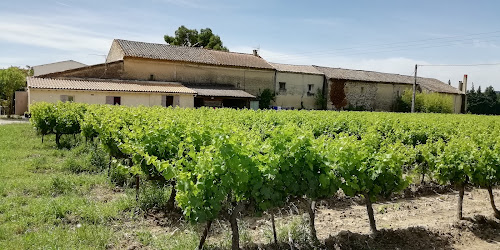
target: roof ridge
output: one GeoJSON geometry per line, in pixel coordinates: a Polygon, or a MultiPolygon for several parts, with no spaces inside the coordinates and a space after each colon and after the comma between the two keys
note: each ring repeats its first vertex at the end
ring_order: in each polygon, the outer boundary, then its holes
{"type": "MultiPolygon", "coordinates": [[[[217,50],[209,48],[201,47],[195,47],[178,45],[164,44],[160,43],[146,42],[129,40],[121,39],[115,39],[113,40],[119,41],[130,42],[148,44],[159,45],[164,46],[168,46],[177,48],[196,49],[203,49],[209,51],[219,52],[226,53],[240,54],[243,55],[254,56],[253,54],[249,53],[238,52],[230,51],[225,51],[217,50]]],[[[120,47],[122,47],[120,43],[120,47]]],[[[259,56],[258,56],[258,57],[262,58],[259,56]]]]}
{"type": "Polygon", "coordinates": [[[314,67],[314,65],[306,64],[294,64],[282,63],[268,62],[271,64],[287,65],[292,66],[309,66],[314,67]]]}
{"type": "Polygon", "coordinates": [[[67,77],[58,77],[54,78],[48,77],[27,77],[30,78],[36,79],[51,80],[70,81],[79,82],[101,82],[122,83],[128,84],[159,85],[166,85],[164,84],[179,85],[184,86],[183,84],[179,82],[161,81],[150,81],[129,79],[113,79],[93,78],[89,78],[67,77]]]}
{"type": "Polygon", "coordinates": [[[88,65],[71,59],[68,60],[61,61],[49,63],[37,65],[32,66],[34,67],[43,66],[55,64],[59,63],[68,62],[74,62],[84,65],[88,65]]]}
{"type": "MultiPolygon", "coordinates": [[[[315,65],[311,65],[314,67],[326,68],[333,69],[338,69],[345,70],[356,71],[367,72],[376,73],[385,74],[396,75],[408,77],[415,77],[410,75],[406,75],[395,73],[390,73],[377,71],[371,70],[355,69],[351,69],[336,67],[321,66],[315,65]]],[[[433,78],[430,78],[417,76],[417,78],[421,78],[432,79],[438,80],[437,79],[433,78]]]]}

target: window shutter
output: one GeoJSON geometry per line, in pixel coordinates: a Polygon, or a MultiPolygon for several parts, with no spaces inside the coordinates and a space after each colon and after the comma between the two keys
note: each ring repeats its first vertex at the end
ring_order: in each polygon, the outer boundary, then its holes
{"type": "Polygon", "coordinates": [[[166,107],[166,98],[167,100],[166,95],[162,95],[161,105],[164,107],[166,107]]]}
{"type": "Polygon", "coordinates": [[[113,104],[114,100],[114,97],[112,96],[106,96],[106,104],[108,104],[113,105],[114,103],[113,104]]]}
{"type": "Polygon", "coordinates": [[[67,102],[68,100],[68,96],[66,95],[62,95],[61,94],[60,99],[62,102],[67,102]]]}

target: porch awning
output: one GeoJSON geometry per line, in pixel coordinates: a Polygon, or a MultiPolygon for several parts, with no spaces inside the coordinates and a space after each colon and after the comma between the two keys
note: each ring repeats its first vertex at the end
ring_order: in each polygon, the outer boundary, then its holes
{"type": "Polygon", "coordinates": [[[198,96],[219,97],[224,97],[243,98],[256,98],[256,97],[242,90],[232,89],[220,89],[200,88],[189,88],[197,92],[198,96]]]}

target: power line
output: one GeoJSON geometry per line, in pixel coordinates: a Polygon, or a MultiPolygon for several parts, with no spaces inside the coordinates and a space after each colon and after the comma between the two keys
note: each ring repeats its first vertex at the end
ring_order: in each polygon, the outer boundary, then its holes
{"type": "MultiPolygon", "coordinates": [[[[310,52],[295,53],[286,55],[280,55],[269,57],[276,59],[284,59],[293,57],[298,58],[302,58],[313,55],[318,54],[322,55],[331,54],[343,51],[347,51],[347,53],[339,53],[339,56],[354,55],[364,54],[371,53],[379,53],[397,51],[406,50],[401,48],[429,48],[449,46],[451,43],[467,41],[474,41],[478,39],[482,39],[495,38],[500,37],[500,35],[487,36],[483,37],[478,37],[462,38],[464,37],[481,35],[488,34],[493,34],[500,33],[500,31],[493,32],[488,32],[465,35],[457,36],[453,36],[438,38],[426,39],[413,41],[399,42],[383,44],[373,45],[369,45],[365,47],[358,47],[344,48],[324,51],[310,52]],[[438,40],[444,40],[437,43],[429,43],[424,41],[436,41],[438,40]],[[364,49],[371,47],[382,49],[381,50],[364,49]],[[460,37],[463,39],[459,39],[449,40],[452,38],[457,38],[460,37]],[[382,50],[385,48],[391,48],[391,50],[382,50]],[[400,48],[394,51],[393,49],[395,48],[400,48]],[[360,50],[362,51],[355,51],[360,50]]],[[[499,39],[491,39],[493,40],[479,41],[482,42],[489,42],[496,41],[499,39]]]]}
{"type": "Polygon", "coordinates": [[[479,66],[491,66],[500,65],[500,63],[481,63],[479,64],[433,64],[435,65],[431,64],[423,65],[418,64],[418,66],[435,67],[462,67],[479,66]]]}
{"type": "MultiPolygon", "coordinates": [[[[391,48],[398,48],[396,49],[392,49],[370,50],[363,50],[358,52],[354,51],[349,53],[336,53],[336,51],[331,51],[320,54],[320,55],[326,55],[335,54],[338,56],[361,55],[365,54],[382,53],[392,52],[397,51],[401,51],[417,49],[421,49],[432,48],[452,46],[450,43],[465,41],[473,41],[476,39],[461,39],[459,40],[455,40],[445,43],[430,45],[423,44],[417,45],[407,45],[395,46],[391,48]]],[[[268,57],[274,59],[300,58],[305,58],[316,54],[312,53],[308,55],[296,56],[295,54],[276,56],[268,57]]],[[[499,39],[495,39],[491,40],[481,41],[483,42],[490,42],[499,41],[499,39]]],[[[454,44],[457,45],[462,45],[460,44],[454,44]]]]}

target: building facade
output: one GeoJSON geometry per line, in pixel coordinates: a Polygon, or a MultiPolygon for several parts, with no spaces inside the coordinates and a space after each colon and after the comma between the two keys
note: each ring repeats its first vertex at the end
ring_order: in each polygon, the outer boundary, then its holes
{"type": "MultiPolygon", "coordinates": [[[[342,106],[348,109],[380,111],[394,111],[396,100],[407,90],[412,89],[414,77],[369,71],[304,65],[269,63],[258,55],[256,51],[252,54],[217,51],[208,49],[139,42],[115,39],[112,44],[105,63],[45,74],[28,80],[29,104],[38,101],[49,101],[66,100],[60,96],[71,96],[73,101],[92,103],[110,103],[111,98],[119,97],[119,104],[132,106],[141,105],[149,106],[163,105],[165,97],[169,104],[184,107],[198,107],[202,106],[243,108],[258,107],[258,97],[267,88],[276,95],[271,105],[289,109],[318,109],[317,98],[327,99],[328,109],[334,109],[331,96],[343,96],[345,102],[342,106]],[[55,88],[57,81],[81,81],[77,85],[66,85],[62,88],[55,88]],[[51,84],[37,87],[35,79],[52,79],[51,84]],[[185,87],[182,93],[170,92],[173,85],[185,87]],[[82,81],[92,81],[93,85],[84,85],[82,81]],[[159,86],[169,87],[158,92],[159,86]],[[113,86],[117,89],[110,90],[105,86],[113,86]]],[[[460,113],[464,92],[435,79],[427,78],[418,78],[417,83],[421,91],[442,93],[450,96],[454,99],[456,113],[460,113]]]]}
{"type": "Polygon", "coordinates": [[[134,106],[169,106],[190,108],[194,107],[194,98],[196,92],[180,84],[167,82],[161,83],[151,83],[116,80],[81,80],[38,78],[27,78],[28,94],[28,105],[38,102],[48,102],[69,101],[92,104],[104,104],[134,106]]]}
{"type": "Polygon", "coordinates": [[[323,95],[323,91],[325,80],[324,74],[313,67],[308,65],[295,65],[272,63],[272,64],[276,70],[276,78],[274,87],[275,95],[274,105],[287,109],[291,108],[296,109],[316,109],[320,108],[316,103],[317,94],[323,95]]]}
{"type": "MultiPolygon", "coordinates": [[[[326,96],[328,100],[328,109],[335,109],[330,96],[338,96],[332,93],[342,92],[341,96],[345,96],[346,103],[342,103],[345,108],[358,110],[381,111],[394,111],[397,99],[407,90],[412,90],[415,79],[413,76],[409,76],[369,71],[313,66],[318,70],[324,74],[327,82],[325,90],[326,96]]],[[[419,77],[418,76],[417,81],[418,90],[426,92],[433,92],[448,96],[453,99],[453,109],[455,113],[460,113],[461,108],[465,92],[457,89],[436,79],[419,77]]]]}

